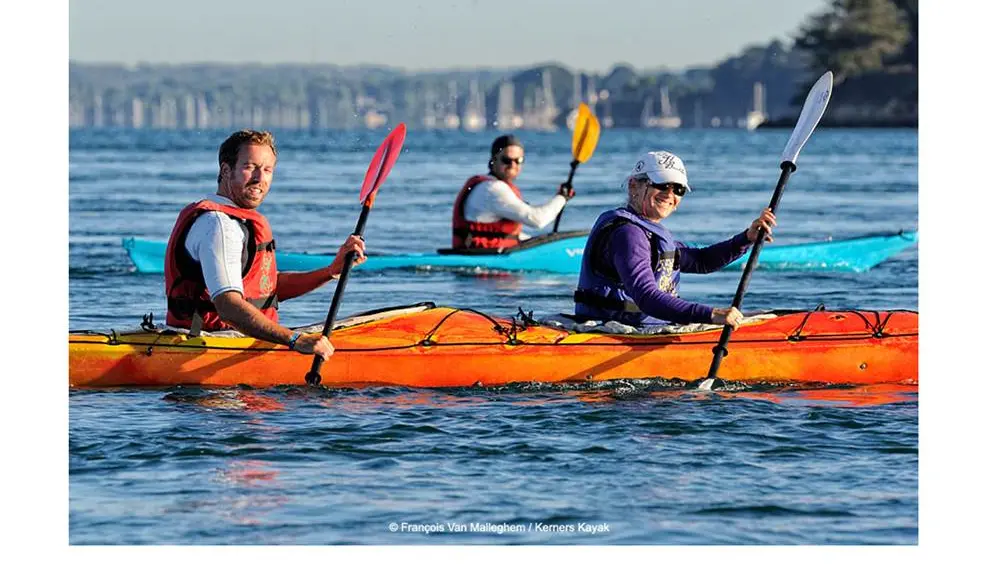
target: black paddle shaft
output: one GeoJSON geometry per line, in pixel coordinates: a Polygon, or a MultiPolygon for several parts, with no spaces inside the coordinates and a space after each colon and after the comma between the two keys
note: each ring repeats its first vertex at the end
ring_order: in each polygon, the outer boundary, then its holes
{"type": "MultiPolygon", "coordinates": [[[[762,247],[766,234],[764,230],[760,229],[747,261],[731,306],[740,309],[752,273],[756,266],[759,254],[762,247]]],[[[708,378],[716,378],[718,369],[723,358],[728,354],[727,347],[732,331],[732,327],[726,324],[724,327],[717,345],[713,349],[714,357],[708,372],[708,378]]],[[[785,161],[781,165],[782,171],[769,206],[770,211],[775,213],[778,206],[788,179],[790,175],[796,168],[795,164],[789,161],[785,161]]]]}
{"type": "MultiPolygon", "coordinates": [[[[570,172],[566,184],[571,185],[574,174],[578,165],[580,161],[574,160],[570,164],[570,172]]],[[[555,220],[553,229],[552,233],[557,233],[561,217],[564,210],[564,206],[559,212],[555,220]]]]}
{"type": "MultiPolygon", "coordinates": [[[[326,318],[322,332],[325,337],[329,337],[344,290],[347,283],[352,266],[356,258],[356,251],[350,251],[346,256],[338,281],[335,293],[326,318]]],[[[310,370],[305,376],[306,383],[315,386],[320,384],[321,377],[319,371],[324,359],[319,355],[315,355],[310,370]]],[[[362,236],[370,209],[369,202],[363,208],[358,219],[353,235],[362,236]]]]}

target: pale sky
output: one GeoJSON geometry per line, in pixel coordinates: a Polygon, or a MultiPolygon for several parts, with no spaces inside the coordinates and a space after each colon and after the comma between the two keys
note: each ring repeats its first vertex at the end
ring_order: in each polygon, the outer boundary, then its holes
{"type": "Polygon", "coordinates": [[[608,71],[615,63],[626,62],[639,69],[668,68],[674,70],[715,64],[752,44],[762,44],[773,38],[789,41],[809,14],[819,12],[830,3],[826,0],[425,0],[176,0],[157,2],[147,0],[69,0],[69,56],[74,62],[159,63],[212,62],[381,64],[413,70],[465,67],[517,67],[552,61],[583,71],[608,71]]]}

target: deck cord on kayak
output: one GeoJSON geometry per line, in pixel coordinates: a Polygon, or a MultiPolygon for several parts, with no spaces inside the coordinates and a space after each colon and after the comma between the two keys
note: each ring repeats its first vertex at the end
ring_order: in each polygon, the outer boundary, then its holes
{"type": "Polygon", "coordinates": [[[492,323],[495,332],[505,337],[508,345],[517,345],[521,343],[518,337],[519,332],[525,330],[531,326],[538,326],[541,324],[533,319],[533,311],[525,312],[519,306],[517,315],[511,318],[511,326],[507,328],[500,324],[490,315],[472,308],[465,308],[455,309],[441,319],[425,336],[419,343],[419,345],[428,346],[436,344],[431,338],[435,333],[445,322],[450,317],[459,312],[468,312],[479,315],[492,323]]]}
{"type": "Polygon", "coordinates": [[[453,309],[453,310],[442,318],[424,337],[417,345],[429,346],[436,344],[431,338],[439,328],[452,316],[460,312],[468,312],[479,315],[483,317],[493,324],[492,329],[501,335],[506,336],[511,342],[515,336],[515,326],[512,333],[500,324],[492,317],[484,313],[474,309],[466,308],[453,309]]]}
{"type": "Polygon", "coordinates": [[[794,331],[787,339],[794,342],[801,341],[806,339],[801,333],[808,321],[812,313],[825,311],[825,305],[820,302],[813,310],[806,313],[798,327],[794,331]]]}
{"type": "MultiPolygon", "coordinates": [[[[471,308],[451,309],[420,341],[413,344],[363,348],[345,347],[338,350],[345,351],[388,351],[409,349],[422,346],[456,347],[465,346],[499,345],[499,342],[474,341],[446,343],[437,343],[432,340],[433,335],[452,316],[460,312],[469,312],[482,317],[491,323],[493,331],[506,338],[505,344],[530,346],[609,347],[610,343],[593,343],[583,342],[563,344],[561,339],[550,343],[525,343],[518,339],[518,333],[527,329],[526,325],[521,325],[517,319],[518,314],[512,318],[512,326],[507,328],[490,315],[471,308]]],[[[152,343],[129,342],[127,334],[121,334],[113,329],[108,333],[87,330],[71,331],[71,334],[100,335],[108,338],[107,345],[144,346],[146,355],[152,355],[156,347],[177,347],[177,344],[160,342],[162,337],[168,339],[179,334],[173,330],[154,329],[150,331],[157,334],[157,339],[152,343]]],[[[906,337],[916,335],[916,332],[897,334],[886,334],[885,329],[893,314],[903,310],[892,310],[883,319],[878,311],[846,311],[861,318],[872,338],[906,337]]],[[[829,334],[801,335],[813,313],[824,311],[818,307],[812,312],[807,312],[796,329],[786,339],[790,341],[851,341],[863,339],[863,335],[829,334]]],[[[275,350],[274,346],[262,347],[237,347],[203,344],[198,345],[202,349],[215,350],[270,351],[275,350]]],[[[750,344],[778,342],[778,338],[744,339],[737,333],[732,341],[750,344]]],[[[653,347],[670,347],[677,344],[675,336],[668,336],[668,341],[652,341],[643,345],[653,347]]],[[[704,341],[689,341],[686,345],[717,344],[717,336],[704,341]]],[[[524,324],[528,321],[535,323],[531,313],[523,313],[527,320],[521,320],[524,324]]],[[[572,333],[564,330],[566,336],[572,333]]]]}
{"type": "Polygon", "coordinates": [[[889,312],[884,320],[882,320],[880,324],[876,327],[875,336],[878,337],[884,337],[884,331],[885,327],[889,320],[892,314],[893,313],[889,312]]]}
{"type": "Polygon", "coordinates": [[[884,330],[893,312],[891,311],[887,313],[885,319],[879,319],[879,313],[875,311],[870,312],[875,314],[875,324],[872,324],[860,311],[854,311],[855,314],[862,318],[868,328],[872,330],[873,336],[877,338],[885,337],[884,330]]]}
{"type": "Polygon", "coordinates": [[[514,319],[518,317],[519,321],[526,327],[536,326],[540,326],[541,324],[533,318],[533,310],[529,310],[528,312],[524,312],[522,308],[518,306],[518,311],[516,316],[514,319]]]}
{"type": "MultiPolygon", "coordinates": [[[[880,319],[879,311],[855,311],[850,311],[860,318],[864,322],[865,326],[875,338],[882,338],[888,336],[884,332],[885,328],[895,311],[888,311],[884,319],[880,319]],[[869,318],[865,316],[866,312],[875,316],[874,324],[869,318]]],[[[813,313],[825,311],[825,305],[819,304],[812,312],[806,312],[801,322],[793,332],[787,339],[794,342],[807,340],[814,336],[803,336],[801,333],[813,313]]]]}

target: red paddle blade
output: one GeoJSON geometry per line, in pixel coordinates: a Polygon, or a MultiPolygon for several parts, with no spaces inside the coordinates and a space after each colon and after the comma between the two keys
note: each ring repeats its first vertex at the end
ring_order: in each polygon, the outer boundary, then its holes
{"type": "Polygon", "coordinates": [[[378,189],[385,179],[396,161],[402,148],[406,133],[406,125],[402,122],[385,138],[374,154],[361,187],[360,196],[360,202],[370,204],[375,196],[378,189]]]}

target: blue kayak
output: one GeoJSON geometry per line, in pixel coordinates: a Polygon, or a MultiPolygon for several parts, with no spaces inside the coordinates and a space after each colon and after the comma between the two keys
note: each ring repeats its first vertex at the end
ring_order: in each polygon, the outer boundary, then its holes
{"type": "MultiPolygon", "coordinates": [[[[369,254],[367,261],[354,270],[429,269],[473,271],[539,271],[563,274],[578,274],[588,231],[571,231],[534,237],[509,250],[482,250],[459,252],[447,249],[436,253],[387,255],[369,254]]],[[[758,263],[758,269],[775,270],[848,272],[864,272],[917,242],[917,231],[896,232],[848,239],[789,245],[767,245],[762,248],[758,263]]],[[[131,238],[124,238],[122,244],[139,273],[163,273],[166,242],[131,238]]],[[[277,267],[283,271],[307,271],[327,266],[333,259],[333,255],[278,252],[277,267]]],[[[745,264],[745,255],[725,268],[731,270],[741,270],[745,264]]]]}

